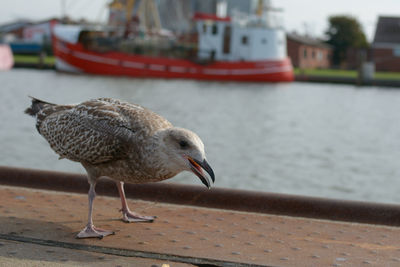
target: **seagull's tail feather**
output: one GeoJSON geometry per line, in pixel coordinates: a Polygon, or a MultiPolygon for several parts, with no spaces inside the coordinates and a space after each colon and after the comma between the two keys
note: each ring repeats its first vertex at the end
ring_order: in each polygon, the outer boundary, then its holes
{"type": "Polygon", "coordinates": [[[27,108],[25,111],[26,114],[30,115],[35,117],[39,111],[43,109],[46,106],[51,105],[51,106],[56,104],[54,104],[40,100],[36,98],[30,96],[30,97],[32,100],[32,102],[31,107],[27,108]]]}

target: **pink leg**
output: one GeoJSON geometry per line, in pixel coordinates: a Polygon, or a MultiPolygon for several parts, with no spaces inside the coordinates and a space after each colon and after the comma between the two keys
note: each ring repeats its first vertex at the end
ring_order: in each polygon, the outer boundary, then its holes
{"type": "Polygon", "coordinates": [[[124,183],[122,182],[117,181],[116,183],[117,185],[121,200],[122,205],[122,209],[121,209],[123,216],[122,220],[125,222],[153,222],[156,217],[154,216],[143,216],[135,213],[129,210],[129,208],[127,204],[124,189],[124,183]]]}
{"type": "Polygon", "coordinates": [[[93,204],[94,199],[96,195],[95,190],[95,182],[91,183],[90,181],[90,187],[88,195],[89,201],[89,205],[88,222],[86,226],[76,237],[77,238],[85,238],[96,237],[101,239],[106,236],[114,234],[116,234],[112,231],[110,231],[95,227],[93,224],[92,216],[93,204]]]}

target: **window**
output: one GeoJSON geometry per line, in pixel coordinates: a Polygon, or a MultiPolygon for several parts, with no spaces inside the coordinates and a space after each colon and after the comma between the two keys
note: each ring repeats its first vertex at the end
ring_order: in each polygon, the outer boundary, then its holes
{"type": "Polygon", "coordinates": [[[305,47],[303,50],[303,58],[307,58],[307,50],[305,47]]]}
{"type": "Polygon", "coordinates": [[[229,54],[231,51],[230,45],[231,39],[231,26],[227,25],[226,25],[224,29],[223,48],[222,46],[224,55],[225,54],[229,54]]]}
{"type": "Polygon", "coordinates": [[[318,61],[322,61],[323,59],[323,55],[322,51],[319,50],[317,53],[317,59],[318,61]]]}
{"type": "Polygon", "coordinates": [[[210,54],[210,60],[214,61],[215,60],[216,52],[215,50],[212,50],[210,54]]]}
{"type": "Polygon", "coordinates": [[[206,23],[203,23],[203,33],[206,33],[207,31],[207,27],[206,23]]]}
{"type": "Polygon", "coordinates": [[[243,45],[247,45],[248,43],[248,36],[242,36],[242,43],[243,45]]]}
{"type": "Polygon", "coordinates": [[[400,57],[400,47],[398,46],[394,48],[393,51],[393,56],[396,57],[400,57]]]}
{"type": "Polygon", "coordinates": [[[218,33],[218,28],[216,24],[213,24],[212,27],[212,34],[215,35],[218,33]]]}

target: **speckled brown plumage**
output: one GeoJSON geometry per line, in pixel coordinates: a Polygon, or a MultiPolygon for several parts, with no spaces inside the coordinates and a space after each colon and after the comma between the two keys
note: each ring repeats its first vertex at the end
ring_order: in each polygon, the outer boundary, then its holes
{"type": "MultiPolygon", "coordinates": [[[[37,114],[37,128],[39,132],[49,143],[52,148],[61,158],[65,158],[82,163],[84,166],[103,176],[111,176],[115,179],[133,182],[143,182],[166,178],[158,175],[164,176],[168,174],[153,172],[154,164],[147,173],[141,170],[147,166],[146,154],[151,154],[155,147],[151,144],[154,140],[154,132],[173,126],[166,119],[143,107],[109,98],[99,98],[101,99],[90,100],[77,105],[56,105],[42,102],[42,107],[37,114]]],[[[170,173],[171,177],[175,173],[170,173]]]]}
{"type": "Polygon", "coordinates": [[[159,115],[141,106],[109,98],[102,98],[91,100],[75,105],[57,105],[32,98],[32,105],[25,112],[30,115],[36,117],[36,127],[40,134],[47,140],[51,147],[60,157],[81,163],[87,171],[90,186],[89,195],[89,220],[86,228],[78,234],[78,238],[93,237],[102,237],[113,233],[94,227],[92,220],[92,206],[95,195],[94,189],[98,178],[104,176],[116,180],[122,203],[123,221],[153,221],[154,217],[136,215],[128,209],[126,202],[123,187],[123,182],[136,183],[142,183],[158,181],[170,178],[182,171],[191,171],[198,176],[206,186],[210,188],[210,182],[202,171],[206,170],[214,182],[214,173],[206,161],[203,143],[196,134],[188,130],[176,127],[159,115]]]}

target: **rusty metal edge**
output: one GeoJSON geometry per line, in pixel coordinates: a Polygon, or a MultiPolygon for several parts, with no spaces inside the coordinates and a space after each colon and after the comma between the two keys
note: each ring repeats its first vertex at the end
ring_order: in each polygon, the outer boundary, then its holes
{"type": "MultiPolygon", "coordinates": [[[[170,183],[152,183],[148,184],[125,184],[125,195],[129,198],[168,203],[248,212],[320,219],[392,226],[400,226],[400,205],[331,199],[250,191],[220,188],[213,188],[209,190],[203,187],[170,183]]],[[[0,184],[66,192],[87,193],[89,187],[86,179],[86,175],[10,167],[0,167],[0,184]]],[[[118,193],[114,182],[103,178],[96,186],[96,192],[101,195],[117,197],[118,193]]]]}

